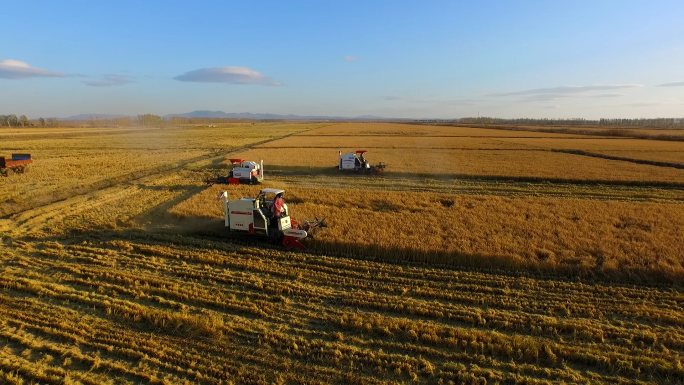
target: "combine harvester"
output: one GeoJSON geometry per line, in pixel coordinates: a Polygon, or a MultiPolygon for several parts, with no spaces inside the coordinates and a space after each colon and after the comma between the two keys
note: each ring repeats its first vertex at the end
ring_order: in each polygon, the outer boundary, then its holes
{"type": "Polygon", "coordinates": [[[29,164],[34,163],[30,154],[12,154],[11,160],[4,157],[0,157],[0,175],[8,177],[15,173],[23,173],[27,172],[29,168],[29,164]]]}
{"type": "Polygon", "coordinates": [[[308,236],[312,237],[318,229],[327,227],[324,219],[311,221],[308,220],[300,224],[290,218],[290,213],[287,205],[283,203],[280,217],[276,217],[273,213],[273,207],[276,196],[284,194],[284,190],[268,188],[261,190],[256,198],[248,198],[244,197],[230,202],[227,191],[222,192],[217,198],[223,200],[225,226],[232,233],[274,241],[287,248],[295,248],[303,251],[307,248],[301,241],[308,236]]]}
{"type": "Polygon", "coordinates": [[[226,184],[231,185],[246,184],[253,185],[262,183],[264,178],[263,171],[263,160],[259,163],[251,161],[247,161],[244,159],[229,159],[233,167],[226,177],[220,176],[210,179],[204,181],[210,186],[214,184],[226,184]]]}
{"type": "Polygon", "coordinates": [[[368,173],[379,174],[388,166],[382,162],[376,165],[370,165],[366,159],[365,159],[363,154],[367,152],[366,150],[359,150],[354,152],[350,152],[343,155],[340,150],[338,154],[338,169],[344,171],[350,171],[358,173],[368,173]]]}

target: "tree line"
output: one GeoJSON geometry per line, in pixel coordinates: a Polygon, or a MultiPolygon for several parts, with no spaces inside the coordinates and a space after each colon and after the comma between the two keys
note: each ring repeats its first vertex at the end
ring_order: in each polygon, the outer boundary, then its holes
{"type": "MultiPolygon", "coordinates": [[[[109,127],[123,127],[136,125],[141,126],[177,126],[197,124],[209,124],[247,122],[255,121],[251,119],[223,118],[193,117],[178,117],[164,118],[158,115],[150,114],[141,114],[134,118],[126,117],[111,119],[101,119],[94,117],[87,121],[60,121],[55,118],[42,118],[30,120],[24,115],[9,114],[11,115],[0,115],[0,127],[50,127],[88,125],[94,128],[109,127]]],[[[616,127],[644,127],[667,128],[684,127],[684,118],[651,118],[627,119],[617,118],[585,119],[581,118],[571,119],[527,118],[517,118],[513,119],[485,117],[467,117],[462,119],[444,120],[422,120],[420,122],[476,124],[510,125],[549,126],[593,126],[616,127]]]]}
{"type": "Polygon", "coordinates": [[[473,124],[529,125],[542,126],[595,126],[618,127],[654,127],[665,128],[684,127],[684,118],[656,118],[650,119],[646,118],[630,119],[620,119],[622,118],[611,119],[603,118],[594,120],[581,118],[571,119],[558,119],[540,118],[542,119],[526,118],[509,119],[503,118],[479,117],[469,117],[456,120],[458,123],[473,124]]]}
{"type": "Polygon", "coordinates": [[[55,118],[40,118],[36,120],[30,120],[24,115],[18,116],[14,114],[8,115],[0,115],[0,126],[7,127],[59,127],[59,121],[55,118]]]}

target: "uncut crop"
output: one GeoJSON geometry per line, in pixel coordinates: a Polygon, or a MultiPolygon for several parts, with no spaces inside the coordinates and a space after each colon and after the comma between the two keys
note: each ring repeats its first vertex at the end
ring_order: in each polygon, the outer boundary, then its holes
{"type": "MultiPolygon", "coordinates": [[[[514,130],[522,130],[533,133],[562,133],[572,135],[580,135],[589,133],[593,135],[606,136],[616,136],[628,138],[656,139],[657,140],[671,140],[680,141],[684,140],[684,129],[679,128],[673,129],[632,128],[626,127],[555,127],[521,126],[514,126],[514,130]]],[[[509,129],[512,127],[504,127],[509,129]]]]}
{"type": "MultiPolygon", "coordinates": [[[[333,255],[356,255],[390,261],[415,261],[450,265],[501,268],[537,267],[564,270],[604,272],[608,274],[624,274],[630,271],[655,272],[675,277],[684,273],[684,262],[680,251],[684,249],[684,206],[678,203],[619,202],[575,199],[529,198],[511,198],[492,196],[457,196],[445,194],[284,186],[286,190],[285,197],[294,219],[301,221],[326,216],[329,227],[307,243],[314,250],[333,255]]],[[[214,186],[171,208],[169,212],[182,218],[222,218],[222,206],[213,199],[220,191],[227,190],[231,200],[246,196],[256,196],[260,187],[238,187],[214,186]]]]}
{"type": "MultiPolygon", "coordinates": [[[[388,165],[384,175],[404,177],[473,178],[479,177],[501,179],[576,181],[648,183],[662,183],[681,184],[684,179],[684,170],[658,166],[597,158],[580,155],[545,151],[431,149],[427,151],[408,152],[404,149],[382,149],[370,149],[365,157],[372,164],[383,162],[388,165]]],[[[238,156],[249,159],[264,159],[265,169],[281,173],[305,173],[316,174],[337,172],[338,148],[332,147],[327,149],[321,148],[304,149],[298,148],[259,148],[241,152],[238,156]]],[[[356,150],[349,147],[342,152],[356,150]]],[[[270,144],[276,146],[277,141],[270,144]]]]}
{"type": "Polygon", "coordinates": [[[338,149],[344,151],[353,151],[367,149],[407,149],[409,156],[420,157],[434,149],[513,149],[530,148],[526,144],[519,142],[508,142],[506,138],[459,137],[453,136],[439,138],[418,136],[342,136],[320,135],[295,135],[283,139],[265,143],[254,148],[300,148],[304,152],[311,148],[325,148],[338,149]]]}
{"type": "Polygon", "coordinates": [[[523,131],[516,131],[496,129],[446,126],[415,125],[411,124],[382,123],[338,123],[302,133],[299,135],[314,136],[380,136],[418,137],[423,136],[430,137],[467,136],[480,137],[582,137],[582,135],[523,131]]]}
{"type": "Polygon", "coordinates": [[[660,141],[637,139],[574,139],[570,138],[566,139],[549,138],[529,139],[508,138],[500,140],[511,145],[522,145],[528,148],[551,150],[578,150],[596,154],[600,154],[647,161],[676,163],[684,165],[684,143],[675,141],[660,141]]]}

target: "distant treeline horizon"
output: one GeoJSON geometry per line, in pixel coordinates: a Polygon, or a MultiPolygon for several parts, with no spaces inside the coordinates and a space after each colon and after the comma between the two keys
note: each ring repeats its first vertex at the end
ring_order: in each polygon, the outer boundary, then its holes
{"type": "MultiPolygon", "coordinates": [[[[152,114],[142,114],[135,117],[124,117],[108,119],[100,119],[96,117],[86,120],[60,120],[53,118],[28,119],[25,115],[0,115],[0,126],[7,127],[50,127],[87,126],[95,128],[138,126],[175,126],[205,124],[288,121],[283,119],[264,119],[191,117],[174,117],[166,118],[152,114]]],[[[445,123],[488,125],[516,125],[539,126],[593,126],[633,128],[684,128],[684,118],[638,118],[634,119],[616,118],[587,119],[581,118],[567,119],[545,118],[503,118],[481,117],[467,117],[456,119],[384,119],[362,120],[366,122],[388,122],[445,123]]],[[[334,121],[344,122],[348,120],[339,119],[334,121]]]]}
{"type": "Polygon", "coordinates": [[[484,117],[468,117],[455,120],[459,123],[470,124],[495,124],[508,125],[569,126],[596,126],[619,127],[656,127],[663,128],[684,127],[684,118],[638,118],[634,119],[616,118],[586,119],[582,118],[566,119],[540,118],[517,118],[513,119],[484,117]]]}

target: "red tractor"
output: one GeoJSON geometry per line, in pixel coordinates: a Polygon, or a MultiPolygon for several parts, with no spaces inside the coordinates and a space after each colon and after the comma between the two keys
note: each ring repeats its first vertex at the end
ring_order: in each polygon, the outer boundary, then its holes
{"type": "Polygon", "coordinates": [[[6,177],[10,176],[15,173],[24,173],[28,171],[29,165],[33,163],[32,158],[30,154],[12,154],[11,158],[0,157],[0,174],[6,177]]]}

